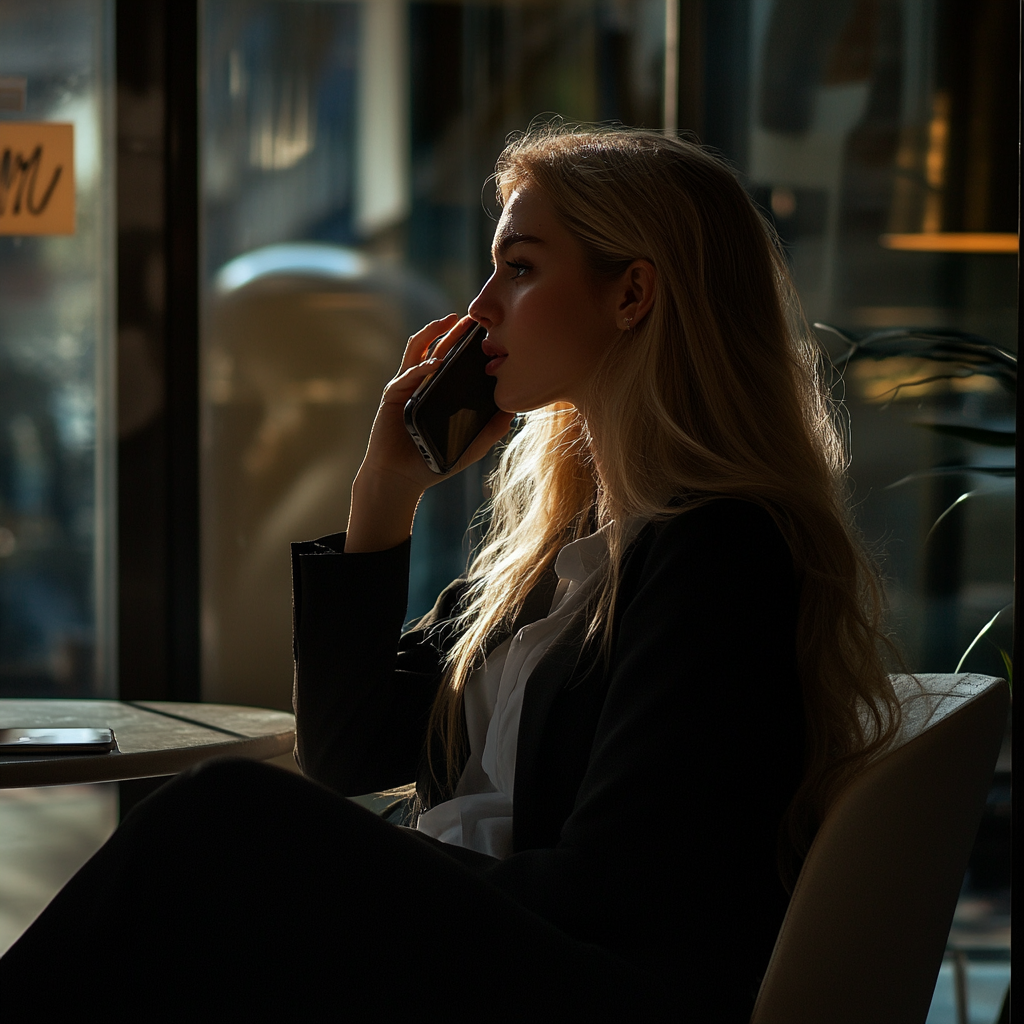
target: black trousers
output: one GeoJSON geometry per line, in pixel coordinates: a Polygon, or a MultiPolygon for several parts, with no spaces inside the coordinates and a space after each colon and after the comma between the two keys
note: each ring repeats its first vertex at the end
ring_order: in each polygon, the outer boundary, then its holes
{"type": "Polygon", "coordinates": [[[139,805],[0,961],[0,1016],[15,1021],[335,1021],[573,1021],[679,1019],[666,1004],[667,985],[596,946],[577,941],[516,903],[468,867],[413,835],[310,781],[276,768],[245,761],[222,761],[182,774],[139,805]]]}

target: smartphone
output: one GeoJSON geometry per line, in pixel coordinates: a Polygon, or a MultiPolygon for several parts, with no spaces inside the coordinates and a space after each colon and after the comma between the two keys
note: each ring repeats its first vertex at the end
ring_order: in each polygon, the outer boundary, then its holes
{"type": "Polygon", "coordinates": [[[437,370],[418,387],[405,405],[404,416],[406,428],[430,469],[437,474],[446,474],[453,468],[479,434],[499,410],[494,401],[495,379],[484,371],[492,357],[483,352],[482,344],[487,332],[480,324],[473,323],[448,353],[437,370]]]}
{"type": "Polygon", "coordinates": [[[0,729],[0,756],[14,754],[73,754],[104,753],[116,748],[112,730],[108,728],[63,728],[41,727],[37,728],[10,728],[0,729]]]}

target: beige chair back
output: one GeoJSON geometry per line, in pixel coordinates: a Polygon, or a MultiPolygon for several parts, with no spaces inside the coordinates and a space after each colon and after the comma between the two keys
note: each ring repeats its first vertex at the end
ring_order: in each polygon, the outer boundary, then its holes
{"type": "Polygon", "coordinates": [[[974,675],[923,675],[893,678],[904,709],[904,727],[893,748],[852,783],[827,816],[804,863],[754,1009],[752,1024],[922,1024],[926,1019],[960,889],[991,781],[1006,723],[1010,692],[1004,680],[974,675]]]}

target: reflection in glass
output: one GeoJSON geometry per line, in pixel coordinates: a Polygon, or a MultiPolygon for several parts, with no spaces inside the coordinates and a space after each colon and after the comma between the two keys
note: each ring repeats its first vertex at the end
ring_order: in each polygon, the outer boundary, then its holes
{"type": "Polygon", "coordinates": [[[16,97],[8,87],[0,114],[3,120],[69,122],[74,125],[77,226],[73,236],[0,237],[0,695],[49,696],[116,695],[112,489],[112,311],[110,110],[112,62],[112,3],[96,0],[6,0],[0,7],[0,69],[6,82],[23,84],[16,97]]]}
{"type": "Polygon", "coordinates": [[[203,502],[208,513],[204,537],[205,625],[205,696],[221,702],[281,703],[280,679],[287,680],[290,668],[289,628],[288,542],[344,530],[351,483],[360,462],[381,392],[399,364],[408,333],[443,310],[443,298],[396,268],[388,269],[351,249],[319,243],[269,246],[229,262],[216,277],[208,299],[204,383],[205,412],[203,502]]]}
{"type": "MultiPolygon", "coordinates": [[[[480,190],[507,135],[547,112],[578,120],[615,119],[659,127],[663,113],[665,0],[531,4],[206,0],[203,29],[203,204],[205,312],[203,343],[203,674],[205,698],[288,707],[291,688],[288,542],[344,529],[349,492],[382,387],[396,369],[407,337],[429,320],[466,306],[488,274],[494,203],[480,190]]],[[[465,528],[483,501],[482,465],[428,491],[417,515],[410,586],[409,617],[427,610],[439,590],[466,566],[465,528]]]]}
{"type": "MultiPolygon", "coordinates": [[[[329,289],[383,296],[394,317],[373,336],[380,380],[415,322],[408,294],[425,317],[465,308],[486,276],[495,208],[484,182],[508,133],[543,115],[660,127],[667,110],[732,161],[782,238],[807,315],[858,335],[892,326],[966,331],[1014,351],[1017,344],[1014,253],[892,248],[892,234],[1007,233],[1017,208],[1001,140],[1012,139],[1017,57],[1000,3],[776,0],[678,6],[679,19],[667,19],[680,47],[667,62],[665,0],[529,3],[325,3],[276,0],[210,0],[204,5],[203,218],[208,321],[205,338],[204,615],[207,693],[240,695],[251,685],[280,707],[287,704],[289,681],[286,553],[250,592],[278,610],[257,630],[234,616],[226,580],[246,578],[256,537],[286,499],[302,506],[297,480],[326,451],[361,446],[365,427],[341,416],[341,351],[349,351],[354,309],[315,329],[298,284],[280,285],[297,305],[227,342],[218,341],[229,306],[260,289],[241,288],[230,302],[213,282],[230,261],[284,242],[318,242],[363,260],[365,278],[337,278],[329,289]],[[258,349],[292,390],[288,399],[245,384],[258,349]],[[259,484],[257,465],[299,437],[288,456],[294,476],[259,484]],[[228,378],[251,405],[246,426],[226,427],[236,400],[215,397],[228,378]],[[229,479],[243,513],[227,524],[217,499],[229,479]],[[233,660],[254,635],[265,656],[258,666],[233,660]],[[337,331],[314,358],[300,333],[337,331]],[[679,82],[675,103],[665,100],[665,80],[679,82]],[[336,425],[320,416],[336,403],[336,425]]],[[[847,400],[852,433],[854,502],[864,535],[883,555],[898,628],[912,668],[950,671],[983,623],[1010,600],[1013,478],[976,480],[968,467],[1013,456],[933,428],[944,417],[980,426],[1005,420],[1012,396],[981,377],[901,389],[895,400],[878,397],[869,372],[898,385],[929,371],[896,358],[852,365],[836,392],[847,400]],[[964,466],[963,478],[913,475],[946,463],[964,466]],[[939,514],[965,492],[974,492],[930,531],[939,514]]],[[[408,615],[419,614],[466,561],[463,532],[481,502],[484,466],[427,493],[417,518],[408,615]]],[[[306,535],[343,528],[348,485],[339,461],[332,492],[306,535]]],[[[967,668],[1003,672],[995,645],[980,644],[967,668]]]]}
{"type": "MultiPolygon", "coordinates": [[[[746,170],[754,193],[782,236],[809,319],[830,322],[858,339],[889,328],[926,328],[933,334],[958,330],[1016,352],[1016,178],[1017,12],[1009,5],[971,0],[911,4],[856,0],[819,5],[810,0],[773,0],[750,4],[751,96],[746,170]],[[987,249],[977,239],[996,237],[987,249]]],[[[836,386],[850,420],[854,497],[858,522],[883,559],[897,631],[911,669],[952,672],[981,627],[1012,601],[1014,386],[930,357],[919,348],[891,346],[887,354],[850,364],[836,386]],[[1000,433],[1009,444],[989,443],[1000,433]]],[[[964,663],[965,669],[1004,675],[1000,649],[1012,649],[1008,610],[964,663]]],[[[847,350],[835,335],[820,335],[837,359],[847,350]]]]}

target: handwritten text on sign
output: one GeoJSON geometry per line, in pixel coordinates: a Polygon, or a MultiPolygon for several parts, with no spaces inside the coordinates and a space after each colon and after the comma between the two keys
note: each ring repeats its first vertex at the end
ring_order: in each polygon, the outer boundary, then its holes
{"type": "Polygon", "coordinates": [[[0,235],[50,235],[75,234],[75,198],[73,124],[15,122],[0,120],[0,235]]]}

